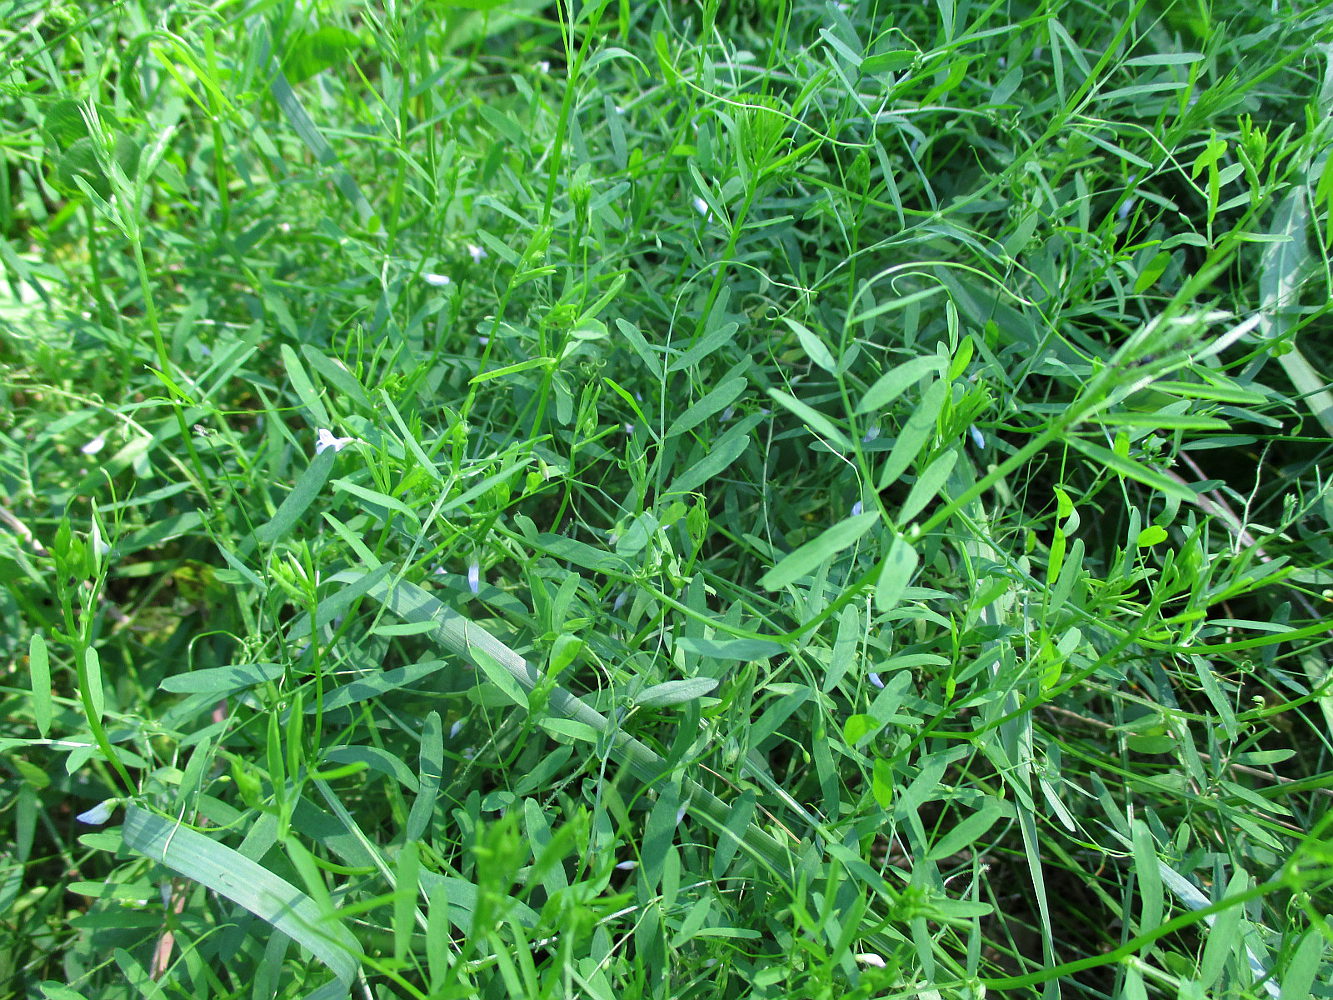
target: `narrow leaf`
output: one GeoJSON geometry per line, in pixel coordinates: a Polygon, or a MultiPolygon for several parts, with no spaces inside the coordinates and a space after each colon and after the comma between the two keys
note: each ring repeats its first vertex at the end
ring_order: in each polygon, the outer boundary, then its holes
{"type": "Polygon", "coordinates": [[[948,383],[937,379],[923,393],[920,405],[910,415],[881,470],[877,487],[882,490],[895,481],[906,471],[934,435],[936,419],[942,408],[948,391],[948,383]]]}
{"type": "Polygon", "coordinates": [[[717,687],[718,681],[713,678],[698,677],[688,679],[669,681],[654,685],[644,690],[634,699],[636,704],[643,707],[662,707],[684,703],[705,696],[717,687]]]}
{"type": "MultiPolygon", "coordinates": [[[[960,822],[931,847],[927,855],[927,861],[939,861],[977,843],[997,820],[1006,814],[1006,808],[999,799],[987,796],[980,808],[960,822]]],[[[984,853],[978,850],[977,855],[984,853]]]]}
{"type": "Polygon", "coordinates": [[[286,76],[279,69],[270,76],[270,89],[280,109],[300,139],[322,164],[333,171],[335,183],[340,191],[357,210],[363,224],[369,223],[375,216],[374,210],[353,177],[342,167],[334,150],[319,130],[293,90],[286,76]]]}
{"type": "Polygon", "coordinates": [[[328,426],[332,423],[320,397],[294,350],[284,343],[279,349],[289,381],[301,403],[309,412],[318,426],[328,426]]]}
{"type": "Polygon", "coordinates": [[[316,455],[297,481],[294,487],[281,504],[270,521],[256,529],[256,538],[261,544],[268,545],[285,538],[321,492],[332,470],[336,457],[336,450],[329,448],[316,455]]]}
{"type": "Polygon", "coordinates": [[[1185,502],[1194,503],[1197,499],[1196,494],[1185,486],[1127,457],[1072,435],[1067,439],[1070,444],[1093,460],[1102,464],[1112,471],[1152,487],[1165,495],[1173,497],[1185,502]]]}
{"type": "Polygon", "coordinates": [[[918,556],[912,546],[903,537],[897,537],[892,544],[886,557],[876,585],[875,601],[877,609],[882,613],[892,610],[899,602],[917,566],[918,556]]]}
{"type": "Polygon", "coordinates": [[[705,658],[719,660],[760,660],[782,653],[783,647],[775,643],[763,640],[741,638],[724,640],[684,637],[676,639],[676,648],[705,658]]]}
{"type": "Polygon", "coordinates": [[[941,359],[937,356],[925,356],[911,359],[893,368],[878,379],[866,392],[857,406],[855,412],[861,414],[882,409],[897,398],[920,379],[933,372],[939,372],[941,368],[941,359]]]}
{"type": "Polygon", "coordinates": [[[784,318],[784,322],[796,335],[804,351],[814,364],[831,374],[836,373],[836,363],[830,351],[817,335],[802,324],[789,318],[784,318]]]}
{"type": "Polygon", "coordinates": [[[857,542],[879,519],[879,511],[871,511],[844,519],[787,555],[760,579],[760,585],[769,590],[777,590],[808,574],[824,562],[857,542]]]}
{"type": "Polygon", "coordinates": [[[787,393],[781,390],[769,388],[768,393],[771,398],[796,416],[835,447],[844,452],[852,451],[852,446],[844,431],[836,425],[833,419],[787,393]]]}
{"type": "Polygon", "coordinates": [[[666,430],[665,437],[670,438],[686,432],[701,423],[709,417],[731,405],[746,389],[748,382],[744,377],[737,377],[723,382],[694,403],[678,416],[666,430]]]}
{"type": "Polygon", "coordinates": [[[898,514],[897,520],[900,525],[909,521],[917,514],[940,492],[952,471],[958,457],[958,451],[950,450],[934,460],[918,478],[898,514]]]}
{"type": "Polygon", "coordinates": [[[188,672],[165,677],[158,686],[163,690],[174,693],[191,694],[206,693],[221,696],[277,679],[283,675],[284,667],[277,663],[254,663],[250,664],[237,664],[188,672]]]}
{"type": "Polygon", "coordinates": [[[750,432],[764,419],[762,414],[751,414],[739,422],[720,437],[707,454],[675,479],[667,490],[667,494],[692,492],[702,486],[710,479],[722,472],[742,455],[750,445],[750,432]]]}
{"type": "Polygon", "coordinates": [[[520,707],[527,709],[528,699],[522,687],[508,669],[485,650],[473,647],[472,654],[478,666],[490,681],[507,697],[520,707]]]}
{"type": "Polygon", "coordinates": [[[419,754],[418,793],[413,803],[405,828],[405,839],[410,842],[420,840],[428,830],[430,820],[435,810],[436,800],[443,770],[444,755],[441,717],[438,712],[432,711],[426,717],[419,754]]]}

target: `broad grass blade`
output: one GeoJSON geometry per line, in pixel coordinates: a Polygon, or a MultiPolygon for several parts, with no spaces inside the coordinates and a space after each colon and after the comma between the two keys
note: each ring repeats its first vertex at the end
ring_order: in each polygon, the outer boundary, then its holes
{"type": "Polygon", "coordinates": [[[308,895],[254,861],[204,835],[132,805],[128,807],[121,836],[128,847],[230,899],[298,943],[327,966],[343,986],[350,987],[359,969],[357,941],[336,915],[323,913],[308,895]]]}

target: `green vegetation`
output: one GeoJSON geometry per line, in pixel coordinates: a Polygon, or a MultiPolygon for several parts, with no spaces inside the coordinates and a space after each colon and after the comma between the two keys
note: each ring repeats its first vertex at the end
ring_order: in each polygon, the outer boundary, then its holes
{"type": "Polygon", "coordinates": [[[4,0],[0,323],[0,739],[0,995],[30,998],[864,998],[1333,996],[1333,524],[1330,298],[1333,293],[1333,5],[1306,0],[851,0],[396,2],[4,0]]]}

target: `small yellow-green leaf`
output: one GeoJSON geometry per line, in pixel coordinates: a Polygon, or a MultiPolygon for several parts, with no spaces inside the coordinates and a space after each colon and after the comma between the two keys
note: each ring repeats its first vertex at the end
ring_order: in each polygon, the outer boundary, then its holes
{"type": "Polygon", "coordinates": [[[873,716],[865,714],[852,714],[845,722],[843,728],[843,738],[848,746],[855,748],[866,738],[883,727],[883,723],[873,716]]]}
{"type": "Polygon", "coordinates": [[[1154,285],[1162,275],[1171,262],[1171,253],[1167,251],[1159,251],[1139,274],[1134,283],[1134,294],[1140,294],[1154,285]]]}
{"type": "Polygon", "coordinates": [[[1137,547],[1149,547],[1159,543],[1167,538],[1167,533],[1165,528],[1159,525],[1152,525],[1139,532],[1137,539],[1137,547]]]}
{"type": "Polygon", "coordinates": [[[30,637],[29,650],[30,681],[34,705],[34,718],[40,735],[44,738],[48,735],[52,718],[52,699],[48,652],[43,636],[39,633],[35,633],[30,637]]]}
{"type": "Polygon", "coordinates": [[[875,760],[873,768],[872,791],[876,802],[884,809],[889,809],[893,801],[894,794],[893,777],[893,765],[883,758],[875,760]]]}

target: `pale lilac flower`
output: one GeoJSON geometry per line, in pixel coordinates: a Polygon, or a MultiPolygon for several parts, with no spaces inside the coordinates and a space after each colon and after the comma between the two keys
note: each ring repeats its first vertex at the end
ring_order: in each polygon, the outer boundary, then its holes
{"type": "Polygon", "coordinates": [[[427,272],[422,275],[423,280],[428,284],[435,287],[443,287],[451,284],[451,279],[446,275],[431,272],[427,272]]]}
{"type": "Polygon", "coordinates": [[[489,256],[485,249],[478,245],[468,244],[467,249],[475,264],[477,263],[489,256]]]}
{"type": "Polygon", "coordinates": [[[878,425],[874,425],[867,430],[862,439],[863,444],[868,443],[878,437],[880,432],[878,425]]]}
{"type": "Polygon", "coordinates": [[[985,438],[975,425],[970,425],[969,430],[970,435],[974,443],[978,449],[985,449],[985,438]]]}
{"type": "Polygon", "coordinates": [[[549,74],[551,67],[550,62],[546,60],[542,60],[535,63],[535,68],[543,74],[549,74]]]}
{"type": "Polygon", "coordinates": [[[864,508],[862,501],[859,500],[854,503],[851,509],[851,516],[858,516],[863,513],[864,508]]]}
{"type": "Polygon", "coordinates": [[[104,435],[99,434],[87,443],[80,449],[83,454],[90,456],[98,454],[106,446],[106,440],[104,435]]]}
{"type": "Polygon", "coordinates": [[[687,812],[687,806],[683,805],[677,810],[676,823],[679,824],[683,819],[687,812]]]}
{"type": "Polygon", "coordinates": [[[633,435],[635,428],[635,424],[626,422],[623,426],[625,435],[633,435]]]}
{"type": "Polygon", "coordinates": [[[109,821],[117,801],[116,799],[108,799],[77,815],[76,819],[80,822],[89,825],[100,826],[109,821]]]}
{"type": "Polygon", "coordinates": [[[627,602],[630,592],[628,588],[621,591],[617,596],[613,604],[613,612],[619,612],[627,602]]]}
{"type": "Polygon", "coordinates": [[[883,680],[877,672],[869,672],[868,677],[871,684],[876,688],[881,689],[885,687],[883,680]]]}
{"type": "Polygon", "coordinates": [[[731,420],[734,415],[735,410],[734,406],[727,406],[719,417],[719,422],[727,422],[731,420]]]}
{"type": "Polygon", "coordinates": [[[884,958],[877,954],[873,953],[859,953],[855,955],[855,959],[864,965],[876,968],[886,968],[886,962],[884,958]]]}
{"type": "Polygon", "coordinates": [[[357,439],[350,437],[337,438],[328,428],[318,428],[315,451],[317,455],[331,447],[338,452],[357,439]]]}
{"type": "Polygon", "coordinates": [[[701,196],[695,196],[692,203],[696,211],[701,215],[707,215],[709,210],[707,202],[701,196]]]}
{"type": "Polygon", "coordinates": [[[624,871],[628,871],[637,868],[638,862],[634,860],[628,860],[617,863],[615,866],[616,869],[624,871]]]}
{"type": "Polygon", "coordinates": [[[449,733],[449,739],[454,739],[462,729],[463,725],[463,720],[459,719],[452,724],[449,733]]]}
{"type": "Polygon", "coordinates": [[[467,572],[467,579],[469,588],[473,595],[479,594],[480,582],[480,575],[478,562],[474,560],[469,564],[467,572]]]}

